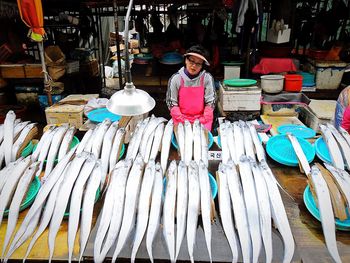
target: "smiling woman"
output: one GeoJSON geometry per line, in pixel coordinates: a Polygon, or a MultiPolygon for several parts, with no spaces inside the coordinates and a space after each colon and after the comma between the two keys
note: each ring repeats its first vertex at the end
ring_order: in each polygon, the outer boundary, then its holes
{"type": "Polygon", "coordinates": [[[175,125],[176,124],[187,120],[193,123],[197,118],[210,132],[213,120],[213,111],[215,107],[215,95],[214,81],[212,75],[205,70],[205,67],[210,65],[207,58],[209,53],[201,46],[194,46],[189,48],[184,56],[185,57],[184,66],[169,79],[166,101],[175,125]]]}

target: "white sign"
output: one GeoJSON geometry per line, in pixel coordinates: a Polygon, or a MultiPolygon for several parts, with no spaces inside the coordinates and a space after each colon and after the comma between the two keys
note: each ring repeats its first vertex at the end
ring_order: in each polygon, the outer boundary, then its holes
{"type": "Polygon", "coordinates": [[[208,151],[208,160],[222,160],[222,152],[220,151],[208,151]]]}

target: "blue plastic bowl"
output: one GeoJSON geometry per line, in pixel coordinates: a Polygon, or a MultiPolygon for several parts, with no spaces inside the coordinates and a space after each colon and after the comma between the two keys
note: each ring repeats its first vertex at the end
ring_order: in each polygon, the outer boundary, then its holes
{"type": "Polygon", "coordinates": [[[291,133],[292,134],[297,137],[302,138],[313,138],[316,134],[316,132],[312,129],[302,125],[290,124],[286,124],[284,125],[280,125],[277,129],[277,131],[281,134],[291,133]]]}
{"type": "MultiPolygon", "coordinates": [[[[320,214],[318,209],[314,201],[314,199],[310,190],[310,188],[308,184],[304,191],[303,197],[305,205],[309,211],[315,218],[321,222],[320,214]]],[[[347,209],[347,214],[348,218],[347,219],[342,221],[336,218],[335,219],[335,224],[337,229],[340,230],[346,231],[350,231],[350,215],[348,207],[347,209]]]]}
{"type": "MultiPolygon", "coordinates": [[[[218,188],[217,183],[215,179],[211,173],[208,173],[210,185],[211,189],[212,197],[214,200],[217,194],[218,190],[218,188]]],[[[163,199],[165,196],[167,180],[166,177],[164,177],[163,182],[163,195],[162,193],[163,199]]]]}
{"type": "Polygon", "coordinates": [[[121,119],[121,116],[119,115],[114,114],[111,112],[106,109],[108,108],[99,108],[94,110],[93,110],[88,113],[87,116],[89,120],[95,123],[99,123],[104,121],[107,118],[109,118],[112,122],[117,121],[121,119]]]}
{"type": "MultiPolygon", "coordinates": [[[[294,150],[290,141],[286,135],[278,135],[271,137],[268,141],[266,145],[266,150],[269,156],[275,161],[288,166],[297,166],[299,165],[297,156],[294,150]]],[[[315,149],[312,144],[310,144],[306,139],[296,137],[309,163],[312,162],[315,156],[315,149]]]]}
{"type": "MultiPolygon", "coordinates": [[[[212,133],[209,130],[208,132],[208,138],[209,140],[208,145],[208,149],[210,149],[213,144],[214,140],[212,133]]],[[[172,135],[171,142],[174,147],[174,148],[178,149],[178,146],[176,138],[174,132],[172,135]]]]}
{"type": "Polygon", "coordinates": [[[326,143],[324,142],[323,137],[321,137],[317,139],[314,144],[316,152],[316,154],[318,157],[318,158],[327,163],[333,164],[332,163],[332,162],[330,154],[326,143]]]}

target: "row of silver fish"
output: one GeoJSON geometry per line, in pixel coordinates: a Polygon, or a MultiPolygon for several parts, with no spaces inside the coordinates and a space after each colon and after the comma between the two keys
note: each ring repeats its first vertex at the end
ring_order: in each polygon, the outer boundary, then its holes
{"type": "Polygon", "coordinates": [[[272,229],[271,218],[279,231],[282,237],[284,245],[284,255],[283,262],[291,262],[294,254],[295,244],[284,206],[275,177],[265,161],[258,163],[245,155],[241,155],[237,167],[230,158],[226,164],[220,163],[217,174],[219,190],[219,202],[221,222],[226,236],[232,252],[232,262],[237,262],[238,258],[238,248],[240,246],[243,262],[258,262],[262,244],[264,244],[266,262],[272,262],[273,257],[272,236],[272,229]],[[235,225],[238,233],[238,240],[237,235],[234,227],[235,225]]]}
{"type": "Polygon", "coordinates": [[[232,122],[227,121],[220,123],[219,132],[220,130],[220,138],[222,153],[222,163],[226,165],[230,159],[238,166],[240,158],[244,154],[254,161],[258,160],[260,162],[266,160],[266,156],[265,151],[261,143],[254,125],[249,122],[240,121],[232,122]]]}
{"type": "Polygon", "coordinates": [[[131,262],[134,262],[140,245],[145,236],[146,246],[151,262],[153,262],[152,244],[162,220],[163,232],[171,261],[175,262],[178,256],[183,239],[186,234],[189,254],[192,263],[197,230],[197,222],[200,209],[201,211],[206,241],[211,261],[211,219],[214,213],[207,167],[201,160],[199,167],[195,161],[191,161],[189,167],[181,160],[177,166],[176,161],[171,162],[166,173],[167,180],[164,202],[162,206],[163,182],[163,175],[161,164],[150,159],[146,165],[140,152],[131,166],[132,160],[123,160],[119,161],[112,173],[111,178],[106,194],[104,204],[99,217],[94,245],[94,262],[103,262],[108,252],[114,243],[116,244],[113,253],[112,262],[115,262],[133,229],[135,229],[131,254],[131,262]],[[175,217],[177,224],[175,229],[175,217]]]}
{"type": "Polygon", "coordinates": [[[202,126],[197,118],[192,125],[187,119],[184,123],[179,123],[174,130],[178,146],[178,152],[182,161],[188,166],[192,160],[196,161],[198,166],[201,159],[207,167],[208,165],[208,137],[207,132],[203,125],[202,126]]]}
{"type": "Polygon", "coordinates": [[[326,125],[320,124],[320,128],[324,142],[326,143],[333,165],[337,168],[345,170],[345,168],[350,169],[350,136],[348,132],[341,127],[338,128],[338,131],[332,124],[328,123],[326,125]]]}
{"type": "Polygon", "coordinates": [[[32,138],[37,135],[37,130],[36,123],[32,123],[29,121],[22,122],[20,119],[16,119],[16,114],[11,110],[7,113],[3,124],[0,125],[0,168],[3,167],[3,163],[5,163],[5,166],[19,158],[23,150],[32,138]]]}

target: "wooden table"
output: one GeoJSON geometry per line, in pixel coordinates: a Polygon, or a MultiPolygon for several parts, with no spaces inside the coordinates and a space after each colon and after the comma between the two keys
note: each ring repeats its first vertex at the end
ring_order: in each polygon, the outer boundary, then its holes
{"type": "MultiPolygon", "coordinates": [[[[286,191],[292,196],[294,200],[287,196],[285,193],[281,192],[288,216],[296,244],[296,250],[294,256],[293,261],[298,262],[333,262],[325,245],[321,224],[307,210],[303,202],[303,193],[307,183],[305,176],[300,173],[298,168],[292,168],[280,165],[269,159],[270,165],[274,172],[278,180],[286,191]]],[[[218,207],[216,203],[217,216],[216,220],[212,227],[212,246],[213,260],[217,262],[231,262],[231,253],[222,229],[218,212],[218,207]]],[[[54,260],[67,260],[67,236],[68,222],[65,218],[60,228],[57,236],[54,256],[54,260]]],[[[47,229],[37,242],[29,256],[29,261],[46,260],[49,256],[47,241],[48,231],[47,229]]],[[[339,252],[343,262],[350,262],[350,232],[337,231],[337,243],[339,252]]],[[[199,226],[197,232],[197,241],[194,250],[194,257],[196,261],[208,261],[208,254],[204,239],[204,235],[199,219],[199,226]]],[[[168,261],[169,257],[166,247],[164,238],[161,229],[159,230],[154,243],[153,253],[156,260],[168,261]]],[[[281,262],[283,255],[283,244],[280,236],[278,232],[273,229],[273,258],[275,262],[281,262]]],[[[95,227],[92,232],[84,254],[84,261],[93,261],[93,242],[96,231],[95,227]]],[[[132,234],[120,254],[120,260],[128,261],[131,253],[133,236],[132,234]]],[[[189,257],[187,251],[187,246],[186,239],[184,239],[179,256],[179,261],[188,261],[189,257]]],[[[148,255],[143,240],[137,255],[138,259],[148,261],[148,255]]],[[[29,240],[13,254],[12,259],[21,259],[25,253],[29,240]]],[[[7,225],[7,219],[4,219],[0,230],[0,248],[2,248],[3,241],[7,225]]],[[[94,218],[93,223],[95,224],[99,212],[102,207],[103,201],[101,200],[95,204],[94,218]]],[[[78,260],[79,245],[77,237],[74,250],[73,260],[78,260]]],[[[218,161],[211,161],[209,169],[214,175],[217,168],[218,161]]],[[[20,213],[20,217],[18,227],[26,214],[27,210],[20,213]]],[[[259,261],[264,261],[265,256],[262,248],[259,261]]],[[[111,257],[113,253],[109,252],[108,257],[111,257]]]]}

